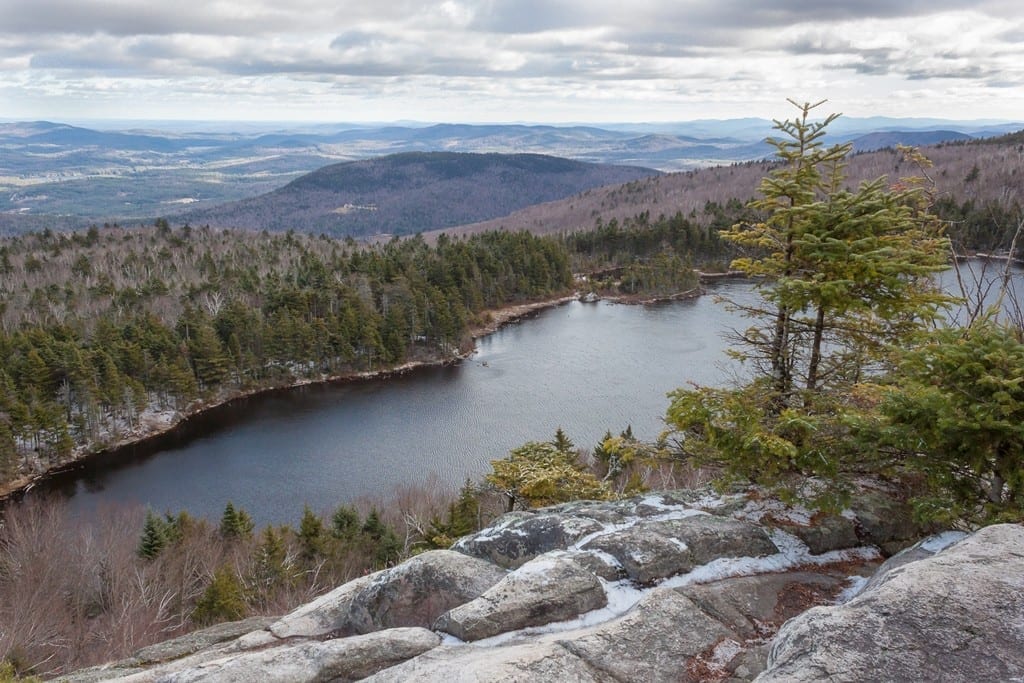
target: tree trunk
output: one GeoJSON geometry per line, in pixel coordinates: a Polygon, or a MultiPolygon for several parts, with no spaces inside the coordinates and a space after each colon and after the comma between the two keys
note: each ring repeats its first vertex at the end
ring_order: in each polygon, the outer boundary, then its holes
{"type": "Polygon", "coordinates": [[[806,389],[812,392],[817,391],[817,384],[818,370],[821,358],[821,348],[823,335],[825,315],[824,307],[819,304],[816,316],[811,354],[808,370],[807,382],[806,389]]]}

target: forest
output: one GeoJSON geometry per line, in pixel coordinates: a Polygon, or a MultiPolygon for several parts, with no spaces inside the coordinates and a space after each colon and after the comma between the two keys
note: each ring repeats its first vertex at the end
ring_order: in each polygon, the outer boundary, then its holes
{"type": "Polygon", "coordinates": [[[455,494],[430,483],[402,485],[391,499],[342,505],[325,518],[307,509],[295,525],[255,529],[246,512],[228,504],[218,525],[181,512],[115,511],[92,527],[69,525],[56,504],[35,501],[11,507],[0,540],[0,634],[0,680],[7,674],[51,674],[125,655],[143,645],[219,621],[283,612],[350,578],[427,548],[444,547],[503,512],[581,498],[612,498],[645,490],[716,482],[721,486],[751,486],[830,512],[843,508],[858,477],[878,477],[903,487],[921,520],[961,528],[1024,518],[1022,319],[977,303],[962,325],[937,324],[957,298],[935,290],[933,276],[966,250],[1020,251],[1024,224],[1016,196],[998,202],[936,194],[929,189],[927,160],[910,150],[902,164],[922,175],[891,184],[884,179],[843,187],[848,146],[825,148],[805,109],[776,142],[781,162],[766,171],[757,201],[709,201],[698,211],[597,221],[593,229],[545,237],[507,230],[430,242],[419,236],[372,246],[293,233],[246,233],[158,223],[138,230],[106,225],[75,234],[45,231],[0,242],[0,473],[8,481],[58,465],[84,450],[103,448],[162,414],[183,413],[251,390],[456,358],[495,308],[570,293],[582,272],[596,291],[661,295],[696,285],[692,267],[740,270],[758,281],[763,302],[745,309],[752,325],[735,339],[732,356],[754,368],[753,380],[739,387],[683,387],[670,396],[664,435],[652,444],[609,432],[593,449],[578,448],[560,429],[551,441],[530,442],[492,463],[493,473],[455,494]]]}
{"type": "Polygon", "coordinates": [[[185,412],[251,390],[397,367],[409,361],[444,361],[468,349],[471,328],[484,322],[486,310],[563,293],[573,286],[567,253],[556,241],[523,233],[493,233],[462,240],[439,239],[433,247],[414,237],[367,249],[348,242],[293,234],[250,234],[183,227],[175,229],[160,220],[155,227],[139,230],[95,227],[83,233],[41,233],[5,240],[0,248],[3,295],[0,332],[0,481],[42,472],[81,451],[99,449],[138,428],[141,422],[165,411],[185,412]]]}

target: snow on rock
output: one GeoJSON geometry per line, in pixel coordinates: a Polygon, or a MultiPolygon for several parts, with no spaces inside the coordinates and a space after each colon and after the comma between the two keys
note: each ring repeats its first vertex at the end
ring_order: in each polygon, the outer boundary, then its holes
{"type": "Polygon", "coordinates": [[[1010,681],[1024,678],[1024,525],[1004,524],[987,527],[931,556],[893,568],[882,581],[872,583],[856,597],[842,605],[812,608],[788,622],[774,640],[767,670],[757,679],[760,683],[875,680],[1010,681]]]}
{"type": "MultiPolygon", "coordinates": [[[[773,501],[742,494],[717,495],[706,490],[654,493],[618,501],[583,501],[505,515],[488,528],[459,540],[450,551],[430,551],[394,567],[349,583],[275,621],[267,630],[252,632],[219,649],[198,653],[180,669],[180,680],[198,680],[198,669],[227,678],[250,670],[245,662],[276,668],[291,680],[316,680],[322,670],[300,664],[304,658],[328,656],[334,662],[360,643],[389,642],[387,638],[359,642],[357,634],[393,632],[399,641],[410,635],[412,649],[427,648],[403,663],[387,662],[371,680],[648,680],[652,681],[749,680],[767,664],[767,643],[781,623],[813,605],[852,601],[863,581],[849,575],[878,562],[883,555],[872,539],[902,542],[910,527],[886,517],[902,508],[889,502],[856,506],[841,516],[825,517],[773,501]],[[402,627],[431,627],[437,634],[429,643],[417,632],[402,627]],[[866,544],[854,533],[863,527],[869,530],[866,544]],[[213,666],[209,661],[231,657],[213,666]]],[[[916,552],[948,546],[959,538],[948,534],[926,541],[916,552]]],[[[148,671],[137,680],[156,680],[148,671]]]]}
{"type": "Polygon", "coordinates": [[[543,557],[527,563],[507,576],[476,599],[455,608],[442,615],[435,624],[434,629],[452,634],[464,641],[475,641],[509,631],[564,620],[604,606],[608,601],[600,579],[576,563],[562,557],[543,557]]]}

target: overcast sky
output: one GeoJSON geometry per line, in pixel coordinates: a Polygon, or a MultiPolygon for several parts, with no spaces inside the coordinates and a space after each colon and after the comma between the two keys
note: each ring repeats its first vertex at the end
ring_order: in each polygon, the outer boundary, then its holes
{"type": "Polygon", "coordinates": [[[359,121],[622,122],[790,116],[785,99],[829,99],[829,109],[856,116],[876,115],[1019,120],[1024,116],[1024,10],[1019,0],[423,0],[5,0],[0,0],[0,118],[67,120],[89,118],[359,121]]]}

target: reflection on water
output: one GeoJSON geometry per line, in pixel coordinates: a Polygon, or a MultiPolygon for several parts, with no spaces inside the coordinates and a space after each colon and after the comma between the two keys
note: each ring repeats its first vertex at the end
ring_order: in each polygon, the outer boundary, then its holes
{"type": "MultiPolygon", "coordinates": [[[[669,391],[688,382],[721,383],[730,378],[722,334],[744,322],[707,296],[695,300],[648,306],[572,303],[544,311],[479,341],[477,354],[455,366],[428,368],[386,380],[311,386],[256,396],[210,411],[165,437],[99,459],[41,485],[68,495],[73,514],[90,517],[101,503],[141,503],[167,512],[182,509],[216,519],[228,499],[250,511],[258,523],[295,521],[306,503],[320,512],[363,495],[385,494],[401,483],[427,480],[432,473],[444,484],[457,487],[468,477],[476,478],[489,470],[489,463],[525,441],[549,439],[560,425],[579,446],[592,447],[609,429],[616,433],[629,425],[643,439],[658,435],[669,391]]],[[[747,284],[731,281],[718,289],[737,297],[751,296],[747,284]]]]}

